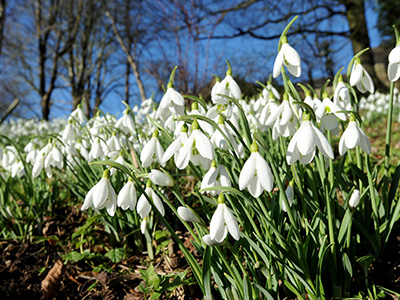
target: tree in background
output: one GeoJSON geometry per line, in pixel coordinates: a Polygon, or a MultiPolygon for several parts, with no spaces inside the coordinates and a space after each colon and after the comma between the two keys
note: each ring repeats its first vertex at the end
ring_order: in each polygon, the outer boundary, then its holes
{"type": "Polygon", "coordinates": [[[376,9],[378,13],[378,18],[377,27],[380,33],[382,40],[382,44],[391,48],[395,43],[395,39],[392,26],[394,25],[400,29],[400,5],[398,0],[375,0],[377,5],[376,9]]]}

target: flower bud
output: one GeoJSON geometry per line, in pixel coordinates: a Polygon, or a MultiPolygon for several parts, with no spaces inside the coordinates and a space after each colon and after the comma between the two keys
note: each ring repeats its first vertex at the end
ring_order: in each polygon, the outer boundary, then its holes
{"type": "Polygon", "coordinates": [[[192,209],[183,206],[179,206],[177,210],[178,215],[185,221],[188,222],[192,222],[201,223],[199,218],[192,209]]]}
{"type": "Polygon", "coordinates": [[[359,190],[355,189],[352,194],[350,198],[349,203],[350,208],[354,209],[355,208],[357,207],[360,201],[360,194],[359,190]]]}

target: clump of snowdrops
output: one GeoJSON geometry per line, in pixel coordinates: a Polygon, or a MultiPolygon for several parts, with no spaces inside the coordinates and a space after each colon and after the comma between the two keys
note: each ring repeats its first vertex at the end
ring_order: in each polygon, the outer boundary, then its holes
{"type": "MultiPolygon", "coordinates": [[[[51,134],[46,142],[37,138],[30,141],[20,153],[12,142],[0,152],[3,170],[3,181],[10,172],[12,177],[28,177],[32,181],[54,176],[54,171],[65,169],[80,182],[75,192],[84,198],[81,208],[93,214],[102,214],[110,232],[115,232],[129,222],[128,230],[139,230],[145,237],[148,256],[153,259],[152,234],[159,224],[167,228],[184,255],[206,299],[210,299],[218,292],[223,299],[282,299],[289,296],[304,299],[324,299],[334,297],[368,297],[374,299],[383,293],[395,293],[375,285],[368,270],[371,264],[381,264],[386,244],[398,218],[400,209],[398,188],[400,169],[390,166],[390,144],[394,91],[394,83],[400,76],[400,50],[399,42],[389,56],[389,78],[391,82],[391,92],[387,99],[388,125],[386,141],[386,158],[383,168],[371,164],[371,147],[359,114],[359,94],[375,93],[373,81],[361,64],[360,57],[367,49],[355,55],[348,65],[346,82],[340,69],[333,80],[333,94],[329,95],[326,89],[330,82],[326,82],[318,96],[311,86],[298,85],[304,90],[304,98],[300,95],[290,79],[301,75],[301,57],[288,42],[287,33],[295,18],[281,34],[272,77],[283,77],[284,93],[278,93],[271,81],[260,85],[260,94],[252,98],[243,97],[229,63],[225,78],[214,85],[210,104],[195,96],[184,96],[174,88],[175,68],[172,72],[164,95],[157,107],[151,98],[132,109],[128,104],[121,118],[99,113],[88,121],[80,106],[71,114],[61,134],[51,134]],[[192,243],[203,258],[199,263],[175,233],[177,222],[193,236],[192,243]],[[193,102],[191,107],[185,107],[185,97],[193,102]]],[[[3,215],[12,216],[12,212],[2,209],[3,215]]]]}

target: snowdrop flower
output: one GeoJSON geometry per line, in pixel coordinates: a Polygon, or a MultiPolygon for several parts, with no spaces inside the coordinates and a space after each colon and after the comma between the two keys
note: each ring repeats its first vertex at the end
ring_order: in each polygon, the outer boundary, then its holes
{"type": "Polygon", "coordinates": [[[184,115],[184,106],[185,102],[183,96],[174,89],[173,81],[175,73],[177,67],[175,67],[171,73],[169,82],[167,86],[167,90],[161,100],[158,108],[156,114],[156,118],[164,120],[172,113],[174,115],[184,115]]]}
{"type": "Polygon", "coordinates": [[[103,174],[102,179],[90,190],[86,196],[83,204],[80,210],[85,210],[92,206],[96,209],[101,209],[106,208],[109,215],[114,216],[116,208],[117,200],[116,194],[113,188],[109,179],[110,172],[107,168],[103,174]]]}
{"type": "Polygon", "coordinates": [[[105,156],[105,155],[102,144],[104,144],[104,140],[103,142],[100,138],[97,138],[97,139],[92,146],[92,147],[89,153],[89,162],[94,161],[92,160],[97,159],[104,160],[105,156]]]}
{"type": "Polygon", "coordinates": [[[76,136],[75,127],[73,123],[73,120],[69,120],[68,123],[63,131],[62,136],[61,138],[64,143],[68,144],[75,141],[76,136]]]}
{"type": "Polygon", "coordinates": [[[200,164],[205,168],[209,168],[211,162],[214,158],[214,148],[212,144],[205,134],[200,131],[198,122],[195,118],[192,124],[192,133],[185,142],[183,146],[180,150],[175,161],[177,168],[181,170],[183,169],[188,165],[189,161],[196,165],[200,164]]]}
{"type": "Polygon", "coordinates": [[[212,240],[210,234],[206,234],[208,235],[203,236],[203,238],[202,238],[204,243],[209,246],[213,247],[214,246],[219,246],[224,244],[224,240],[223,240],[220,242],[218,242],[214,240],[212,240]]]}
{"type": "MultiPolygon", "coordinates": [[[[231,187],[231,181],[224,165],[219,165],[217,168],[215,161],[213,161],[209,170],[204,176],[202,181],[201,184],[201,190],[212,187],[220,186],[231,187]]],[[[217,190],[219,191],[208,191],[210,194],[214,196],[221,193],[221,191],[217,190]]],[[[205,191],[201,191],[202,194],[205,191]]]]}
{"type": "Polygon", "coordinates": [[[356,208],[358,205],[360,201],[360,191],[356,189],[355,189],[352,194],[349,200],[349,207],[352,209],[356,208]]]}
{"type": "Polygon", "coordinates": [[[348,149],[354,149],[358,145],[362,149],[368,154],[372,153],[371,152],[371,148],[370,143],[366,135],[362,129],[358,125],[353,114],[352,116],[351,114],[350,121],[339,142],[339,151],[340,155],[344,155],[348,149]]]}
{"type": "Polygon", "coordinates": [[[177,157],[179,152],[188,138],[188,126],[184,123],[181,128],[181,133],[170,145],[166,150],[164,153],[162,160],[164,166],[166,162],[173,156],[174,156],[175,162],[177,161],[177,157]]]}
{"type": "MultiPolygon", "coordinates": [[[[285,191],[286,196],[290,207],[292,206],[294,199],[294,190],[293,186],[294,184],[293,180],[291,180],[285,191]]],[[[281,207],[284,212],[287,212],[287,209],[285,203],[282,198],[281,207]]]]}
{"type": "Polygon", "coordinates": [[[339,124],[337,118],[341,119],[342,121],[346,121],[346,114],[339,111],[343,110],[337,105],[329,99],[329,96],[327,92],[324,92],[323,96],[324,98],[322,102],[319,106],[316,112],[316,116],[320,119],[321,125],[321,130],[326,129],[331,131],[336,136],[339,132],[339,124]]]}
{"type": "Polygon", "coordinates": [[[354,61],[354,62],[350,75],[350,85],[352,86],[356,86],[361,93],[365,93],[367,91],[371,92],[369,93],[374,93],[374,84],[371,77],[363,67],[361,64],[360,58],[358,56],[354,61]]]}
{"type": "Polygon", "coordinates": [[[259,147],[257,142],[253,142],[250,148],[251,154],[249,158],[245,163],[240,173],[239,180],[239,189],[242,190],[247,188],[253,197],[258,197],[262,194],[263,190],[267,190],[269,193],[273,188],[273,176],[269,166],[263,157],[259,154],[259,147]]]}
{"type": "MultiPolygon", "coordinates": [[[[35,178],[39,176],[44,166],[47,155],[49,154],[52,149],[52,145],[50,141],[48,144],[39,151],[36,157],[35,162],[32,169],[32,177],[35,178]]],[[[46,171],[47,175],[51,175],[52,174],[50,168],[48,167],[46,171]]]]}
{"type": "Polygon", "coordinates": [[[279,134],[285,137],[292,135],[296,129],[295,125],[300,114],[296,107],[293,103],[293,100],[286,92],[283,96],[283,100],[281,104],[273,110],[271,110],[271,113],[267,119],[265,123],[266,126],[271,126],[273,123],[273,139],[276,140],[279,134]]]}
{"type": "Polygon", "coordinates": [[[218,148],[236,151],[234,152],[238,154],[239,152],[237,143],[231,132],[226,126],[223,118],[221,115],[218,121],[218,126],[228,139],[227,141],[220,131],[219,130],[215,130],[211,137],[211,141],[214,146],[218,148]],[[230,146],[228,140],[233,148],[232,150],[230,146]]]}
{"type": "Polygon", "coordinates": [[[126,134],[130,133],[132,134],[135,130],[135,124],[132,117],[131,116],[128,109],[127,108],[124,112],[122,117],[115,123],[115,127],[120,129],[126,134]]]}
{"type": "Polygon", "coordinates": [[[338,79],[338,82],[334,92],[333,102],[341,108],[341,110],[351,110],[351,105],[350,94],[349,90],[345,84],[344,84],[342,75],[340,75],[338,79]]]}
{"type": "Polygon", "coordinates": [[[200,219],[196,213],[190,208],[182,206],[180,206],[177,208],[177,212],[180,218],[187,222],[195,222],[200,224],[201,223],[200,219]]]}
{"type": "Polygon", "coordinates": [[[120,151],[121,149],[121,145],[119,140],[116,135],[116,134],[115,130],[112,134],[112,135],[106,142],[107,147],[110,152],[120,151]]]}
{"type": "Polygon", "coordinates": [[[226,238],[228,231],[235,240],[239,240],[240,234],[239,227],[237,221],[225,203],[225,198],[222,193],[218,198],[218,204],[217,208],[212,217],[210,224],[210,236],[211,240],[215,241],[218,243],[222,242],[226,238]]]}
{"type": "Polygon", "coordinates": [[[174,184],[172,177],[168,174],[154,169],[152,169],[148,176],[152,183],[161,186],[173,186],[174,184]]]}
{"type": "MultiPolygon", "coordinates": [[[[153,202],[153,203],[158,210],[163,217],[165,213],[165,212],[163,204],[161,200],[157,194],[152,188],[151,185],[152,185],[150,180],[148,180],[146,187],[145,192],[147,195],[153,202]]],[[[150,212],[152,207],[151,205],[144,194],[142,194],[139,199],[137,205],[137,212],[143,220],[150,212]]]]}
{"type": "Polygon", "coordinates": [[[390,51],[388,58],[389,63],[388,68],[388,77],[391,82],[393,82],[397,81],[400,77],[400,38],[395,48],[390,51]]]}
{"type": "Polygon", "coordinates": [[[276,78],[280,75],[281,71],[282,65],[286,66],[288,70],[293,76],[298,77],[301,75],[301,60],[299,55],[297,51],[288,44],[287,36],[283,36],[282,41],[281,48],[275,60],[273,71],[273,77],[276,78]]]}
{"type": "Polygon", "coordinates": [[[77,108],[71,113],[70,117],[75,120],[77,120],[80,125],[86,121],[86,117],[83,111],[82,106],[81,104],[78,104],[77,108]]]}
{"type": "Polygon", "coordinates": [[[315,153],[315,148],[318,147],[319,151],[325,156],[332,159],[334,158],[333,152],[332,148],[327,139],[318,128],[315,127],[310,121],[310,115],[306,113],[303,116],[303,121],[300,127],[294,135],[289,143],[286,157],[288,165],[291,165],[298,160],[304,165],[309,163],[313,160],[315,153]]]}
{"type": "Polygon", "coordinates": [[[132,211],[134,210],[137,202],[137,198],[136,189],[132,178],[130,176],[127,182],[120,191],[117,198],[117,203],[118,207],[120,207],[124,210],[130,209],[132,211]]]}
{"type": "MultiPolygon", "coordinates": [[[[214,127],[210,124],[202,120],[198,120],[199,125],[201,129],[211,136],[214,132],[215,131],[214,127]]],[[[188,114],[191,115],[199,115],[206,116],[206,113],[201,105],[200,108],[198,104],[196,101],[192,103],[192,108],[190,113],[188,114]]]]}
{"type": "Polygon", "coordinates": [[[158,162],[161,166],[165,166],[165,162],[163,161],[164,151],[162,147],[158,138],[158,130],[156,129],[153,134],[151,139],[149,141],[143,148],[140,155],[140,160],[142,163],[142,167],[146,168],[150,166],[152,162],[154,162],[158,161],[158,162]]]}
{"type": "Polygon", "coordinates": [[[215,104],[228,104],[229,100],[229,98],[227,97],[238,99],[240,99],[242,95],[241,92],[240,88],[232,76],[232,70],[229,62],[227,61],[226,61],[228,65],[228,69],[226,73],[226,77],[215,87],[214,94],[212,92],[212,102],[215,104]]]}
{"type": "Polygon", "coordinates": [[[147,229],[147,217],[146,217],[142,220],[141,224],[140,229],[141,227],[141,233],[144,235],[147,229]]]}

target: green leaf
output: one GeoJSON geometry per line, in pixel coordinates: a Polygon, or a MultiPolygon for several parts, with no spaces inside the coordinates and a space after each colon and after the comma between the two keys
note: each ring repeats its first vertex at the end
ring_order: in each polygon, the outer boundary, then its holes
{"type": "Polygon", "coordinates": [[[203,261],[202,276],[204,289],[205,293],[204,298],[206,300],[212,300],[211,285],[211,247],[207,246],[205,250],[203,261]]]}
{"type": "Polygon", "coordinates": [[[345,253],[343,253],[343,257],[342,258],[345,271],[346,270],[347,270],[351,278],[353,275],[352,270],[352,266],[349,258],[347,254],[345,253]]]}
{"type": "Polygon", "coordinates": [[[114,161],[104,160],[106,161],[94,161],[88,164],[91,165],[98,165],[109,166],[114,167],[122,171],[128,175],[129,177],[132,171],[127,168],[127,167],[121,164],[114,161]]]}
{"type": "Polygon", "coordinates": [[[243,293],[244,299],[252,299],[252,295],[250,281],[248,275],[244,275],[243,280],[243,293]]]}
{"type": "Polygon", "coordinates": [[[105,257],[109,258],[113,263],[117,263],[121,261],[123,258],[125,253],[125,249],[121,248],[116,248],[112,249],[105,254],[105,257]]]}
{"type": "Polygon", "coordinates": [[[278,51],[280,51],[282,45],[281,44],[282,42],[282,38],[285,36],[292,25],[298,17],[298,15],[296,15],[285,28],[280,37],[278,45],[278,51]]]}
{"type": "Polygon", "coordinates": [[[351,230],[351,228],[348,228],[349,223],[352,216],[351,215],[350,209],[347,209],[347,210],[344,217],[343,216],[342,222],[340,226],[338,237],[339,246],[340,245],[344,246],[343,245],[344,243],[346,238],[346,234],[348,230],[351,230]]]}

